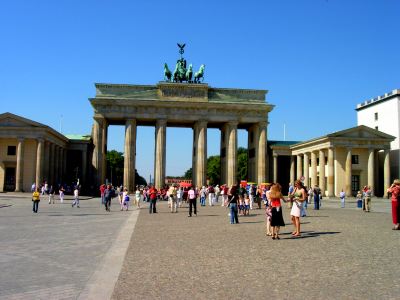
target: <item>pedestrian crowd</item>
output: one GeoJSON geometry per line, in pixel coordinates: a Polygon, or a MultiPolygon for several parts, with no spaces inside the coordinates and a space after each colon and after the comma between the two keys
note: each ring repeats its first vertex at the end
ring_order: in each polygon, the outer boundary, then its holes
{"type": "MultiPolygon", "coordinates": [[[[239,217],[245,217],[250,215],[250,211],[256,208],[261,209],[263,204],[265,209],[266,235],[275,240],[279,240],[280,227],[285,226],[282,210],[282,202],[287,204],[290,211],[291,221],[294,229],[292,233],[293,237],[301,237],[301,225],[300,218],[307,216],[307,206],[314,201],[314,210],[319,210],[322,204],[323,194],[319,186],[307,188],[301,180],[296,180],[292,186],[290,182],[287,197],[283,197],[282,186],[278,183],[256,185],[239,182],[229,187],[225,185],[210,185],[199,188],[190,185],[185,187],[174,184],[157,189],[153,186],[137,186],[132,198],[132,205],[140,209],[143,202],[149,203],[149,214],[157,214],[157,201],[167,200],[171,213],[177,213],[184,203],[188,205],[188,217],[197,216],[197,202],[198,198],[201,206],[215,206],[219,205],[229,209],[229,218],[230,224],[239,224],[239,217]]],[[[123,186],[115,187],[109,184],[102,184],[99,189],[101,202],[106,211],[110,212],[112,199],[117,198],[119,210],[124,211],[129,211],[131,197],[127,189],[123,186]]],[[[32,185],[32,192],[33,212],[37,214],[41,197],[47,198],[49,204],[55,204],[55,196],[58,191],[60,204],[64,202],[65,189],[61,184],[56,188],[52,185],[45,182],[40,186],[32,185]]],[[[396,179],[386,192],[391,195],[393,230],[400,230],[399,219],[400,180],[396,179]]],[[[356,194],[357,206],[367,212],[371,212],[371,205],[372,191],[370,186],[366,186],[356,194]]],[[[80,193],[80,187],[79,182],[74,185],[72,207],[80,207],[79,197],[80,193]]],[[[342,190],[339,195],[341,208],[345,208],[346,200],[346,193],[342,190]]]]}

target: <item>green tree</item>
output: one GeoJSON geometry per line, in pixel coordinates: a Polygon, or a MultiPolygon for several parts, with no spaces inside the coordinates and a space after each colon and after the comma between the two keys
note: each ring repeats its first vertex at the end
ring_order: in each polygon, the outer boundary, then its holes
{"type": "Polygon", "coordinates": [[[246,180],[248,176],[248,152],[246,148],[240,147],[238,148],[237,157],[237,163],[238,161],[237,168],[237,180],[246,180]]]}
{"type": "MultiPolygon", "coordinates": [[[[114,185],[119,185],[123,184],[124,161],[124,157],[122,152],[119,152],[115,150],[110,150],[112,151],[107,151],[107,157],[106,155],[107,165],[107,173],[106,175],[110,182],[114,185]]],[[[147,185],[147,183],[145,179],[139,175],[136,169],[135,170],[135,184],[140,185],[147,185]]]]}
{"type": "Polygon", "coordinates": [[[192,168],[191,168],[187,170],[184,174],[183,178],[186,179],[190,179],[191,181],[192,177],[192,168]]]}
{"type": "MultiPolygon", "coordinates": [[[[219,184],[217,183],[224,184],[221,181],[221,167],[220,158],[219,154],[214,156],[210,156],[207,160],[207,178],[210,182],[210,184],[219,184]]],[[[237,180],[243,180],[247,179],[248,173],[248,149],[241,147],[239,147],[237,153],[237,180]]],[[[185,172],[183,177],[186,179],[192,179],[192,167],[185,172]]]]}
{"type": "Polygon", "coordinates": [[[207,160],[207,179],[209,179],[210,184],[219,184],[221,176],[220,175],[221,167],[220,160],[220,156],[216,155],[217,156],[210,156],[207,160]]]}

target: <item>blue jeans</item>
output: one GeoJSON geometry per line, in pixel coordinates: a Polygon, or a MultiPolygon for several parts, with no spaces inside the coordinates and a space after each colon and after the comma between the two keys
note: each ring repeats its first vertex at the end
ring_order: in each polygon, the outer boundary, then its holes
{"type": "Polygon", "coordinates": [[[341,208],[344,208],[345,206],[345,198],[341,198],[341,208]]]}
{"type": "Polygon", "coordinates": [[[238,212],[237,203],[231,203],[229,204],[230,212],[230,223],[233,224],[236,222],[237,223],[239,223],[238,218],[238,212]]]}
{"type": "Polygon", "coordinates": [[[200,200],[201,206],[205,206],[205,204],[206,198],[204,197],[200,197],[200,200]]]}
{"type": "Polygon", "coordinates": [[[149,211],[149,213],[156,213],[156,199],[152,199],[154,200],[150,200],[149,211]]]}
{"type": "Polygon", "coordinates": [[[319,210],[320,206],[320,201],[319,197],[320,199],[319,195],[314,195],[314,208],[315,210],[319,210]]]}

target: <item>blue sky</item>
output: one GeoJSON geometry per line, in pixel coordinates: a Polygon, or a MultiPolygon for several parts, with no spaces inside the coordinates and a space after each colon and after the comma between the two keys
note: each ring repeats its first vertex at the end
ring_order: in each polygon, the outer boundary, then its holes
{"type": "MultiPolygon", "coordinates": [[[[176,42],[186,42],[185,57],[197,69],[200,64],[206,64],[205,81],[212,87],[268,89],[267,102],[276,105],[269,118],[268,139],[283,140],[283,128],[286,123],[286,140],[305,140],[356,125],[355,106],[361,102],[400,87],[399,37],[400,27],[398,20],[400,1],[395,0],[357,1],[334,0],[252,1],[121,1],[22,1],[14,0],[3,2],[0,12],[0,76],[2,112],[8,111],[48,125],[59,130],[62,115],[62,133],[90,133],[94,113],[87,99],[95,95],[94,83],[155,84],[162,79],[164,61],[172,66],[178,55],[176,42]]],[[[167,128],[167,175],[180,175],[191,166],[192,130],[167,128]]],[[[148,178],[153,171],[154,128],[138,127],[137,166],[139,173],[148,178]]],[[[123,150],[123,127],[110,127],[108,149],[123,150]]],[[[208,155],[218,154],[219,134],[217,130],[208,130],[208,155]]],[[[246,132],[239,132],[239,145],[246,146],[246,132]]]]}

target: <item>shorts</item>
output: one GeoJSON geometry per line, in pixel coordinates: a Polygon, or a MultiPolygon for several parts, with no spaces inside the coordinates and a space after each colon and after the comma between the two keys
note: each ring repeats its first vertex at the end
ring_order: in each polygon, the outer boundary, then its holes
{"type": "Polygon", "coordinates": [[[250,208],[250,205],[244,205],[244,209],[247,210],[251,209],[250,208]]]}

